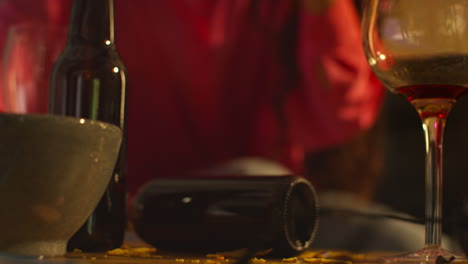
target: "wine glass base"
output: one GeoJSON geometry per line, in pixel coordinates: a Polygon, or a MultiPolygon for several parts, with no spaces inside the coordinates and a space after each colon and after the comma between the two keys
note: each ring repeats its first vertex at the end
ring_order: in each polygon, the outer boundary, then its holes
{"type": "Polygon", "coordinates": [[[428,263],[440,264],[455,263],[459,261],[467,261],[467,257],[464,255],[460,255],[447,250],[440,247],[428,247],[412,252],[394,256],[383,257],[382,259],[384,263],[419,263],[423,264],[428,263]]]}

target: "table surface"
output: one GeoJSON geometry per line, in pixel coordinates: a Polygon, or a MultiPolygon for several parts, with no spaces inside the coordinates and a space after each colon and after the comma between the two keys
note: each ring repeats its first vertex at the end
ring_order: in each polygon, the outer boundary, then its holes
{"type": "MultiPolygon", "coordinates": [[[[46,257],[42,258],[20,257],[0,255],[0,264],[235,264],[240,257],[245,255],[247,249],[242,249],[225,252],[213,252],[213,254],[203,255],[189,254],[169,252],[162,252],[145,243],[132,232],[127,232],[125,242],[122,248],[111,252],[97,253],[92,253],[76,251],[69,253],[63,257],[46,257]]],[[[351,264],[355,263],[360,264],[372,264],[379,263],[382,256],[387,255],[393,255],[396,253],[382,252],[372,252],[364,254],[359,254],[347,251],[343,251],[321,250],[316,249],[307,251],[296,257],[281,259],[275,259],[264,256],[267,252],[259,252],[258,255],[250,260],[250,264],[351,264]]]]}
{"type": "MultiPolygon", "coordinates": [[[[245,250],[241,250],[203,255],[176,253],[166,253],[160,252],[146,245],[141,244],[136,246],[125,246],[117,252],[96,253],[78,252],[69,253],[64,257],[27,258],[25,257],[0,256],[0,264],[156,264],[235,264],[239,257],[245,254],[245,250]]],[[[354,254],[350,252],[342,251],[315,250],[305,252],[297,257],[280,259],[276,259],[260,256],[256,256],[250,260],[250,264],[328,264],[377,263],[382,253],[354,254]]]]}

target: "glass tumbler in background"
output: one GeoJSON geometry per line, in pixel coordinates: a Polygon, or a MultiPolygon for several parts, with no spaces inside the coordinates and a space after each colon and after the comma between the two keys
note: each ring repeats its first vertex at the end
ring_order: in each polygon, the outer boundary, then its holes
{"type": "Polygon", "coordinates": [[[10,27],[6,38],[5,48],[3,49],[1,71],[2,100],[5,112],[20,113],[47,113],[48,103],[48,90],[50,73],[54,62],[64,47],[66,36],[66,27],[60,27],[37,24],[18,24],[10,27]]]}

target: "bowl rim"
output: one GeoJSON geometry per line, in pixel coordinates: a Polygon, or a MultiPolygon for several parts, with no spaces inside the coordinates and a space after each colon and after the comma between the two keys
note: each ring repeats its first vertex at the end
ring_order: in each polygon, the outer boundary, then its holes
{"type": "Polygon", "coordinates": [[[10,113],[4,112],[0,114],[0,119],[4,117],[14,118],[18,118],[19,120],[24,119],[40,120],[44,120],[56,122],[61,121],[65,121],[66,123],[87,126],[92,126],[97,127],[103,130],[114,130],[122,135],[122,128],[118,126],[104,121],[88,119],[89,118],[82,118],[70,116],[59,115],[51,114],[29,113],[25,114],[21,113],[10,113]]]}

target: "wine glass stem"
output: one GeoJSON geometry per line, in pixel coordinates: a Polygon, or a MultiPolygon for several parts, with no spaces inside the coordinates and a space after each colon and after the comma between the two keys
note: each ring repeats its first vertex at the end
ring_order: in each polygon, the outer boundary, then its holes
{"type": "Polygon", "coordinates": [[[443,137],[446,119],[446,114],[439,114],[439,115],[423,117],[422,119],[426,142],[426,226],[426,247],[437,247],[441,245],[442,223],[442,199],[443,147],[443,137]]]}

